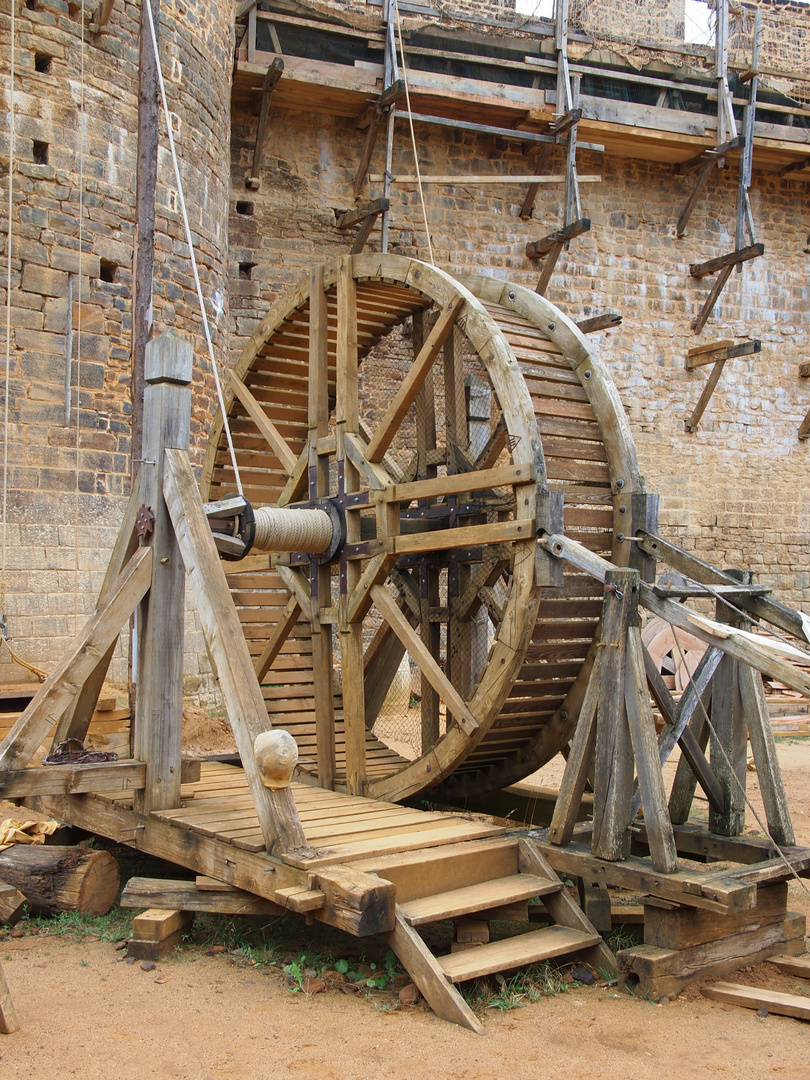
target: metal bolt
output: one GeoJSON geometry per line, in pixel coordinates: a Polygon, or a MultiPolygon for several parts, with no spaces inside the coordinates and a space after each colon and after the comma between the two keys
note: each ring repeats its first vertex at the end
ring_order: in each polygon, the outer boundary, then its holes
{"type": "Polygon", "coordinates": [[[508,295],[508,299],[511,301],[514,301],[516,295],[514,291],[510,291],[508,295]]]}
{"type": "Polygon", "coordinates": [[[590,379],[592,374],[591,370],[586,370],[584,373],[584,377],[587,381],[588,380],[590,379]]]}
{"type": "Polygon", "coordinates": [[[618,510],[619,514],[622,515],[626,514],[627,510],[627,509],[626,505],[619,505],[618,510]]]}
{"type": "Polygon", "coordinates": [[[623,542],[625,538],[625,534],[621,532],[620,532],[616,534],[616,538],[619,543],[623,542]]]}
{"type": "Polygon", "coordinates": [[[562,709],[560,713],[560,719],[565,722],[568,718],[568,714],[567,710],[562,709]]]}
{"type": "Polygon", "coordinates": [[[553,333],[556,328],[556,323],[551,321],[548,325],[548,330],[553,333]]]}
{"type": "Polygon", "coordinates": [[[617,490],[622,490],[626,482],[621,478],[620,478],[615,481],[615,486],[617,490]]]}

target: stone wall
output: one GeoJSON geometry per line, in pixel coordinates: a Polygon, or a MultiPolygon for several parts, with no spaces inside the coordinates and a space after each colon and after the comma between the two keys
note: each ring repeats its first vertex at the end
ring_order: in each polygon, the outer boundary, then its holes
{"type": "MultiPolygon", "coordinates": [[[[561,259],[547,295],[575,320],[610,309],[623,313],[622,327],[591,338],[613,373],[628,414],[649,489],[662,494],[661,531],[720,566],[751,566],[790,603],[805,604],[808,582],[807,548],[810,535],[809,443],[797,440],[797,429],[810,405],[810,383],[799,378],[798,364],[807,357],[809,292],[805,246],[810,220],[805,185],[755,171],[751,196],[758,235],[767,252],[732,277],[700,338],[689,329],[714,279],[691,279],[688,265],[733,250],[736,168],[716,174],[693,216],[687,236],[677,241],[674,225],[694,180],[675,176],[670,166],[582,154],[581,173],[602,173],[602,184],[583,185],[583,206],[593,225],[561,259]],[[695,344],[724,338],[763,340],[761,354],[729,361],[697,432],[687,433],[684,426],[701,392],[708,370],[685,371],[685,355],[695,344]]],[[[335,214],[351,205],[351,182],[364,137],[350,121],[330,119],[328,124],[280,109],[274,114],[270,147],[250,218],[231,213],[233,356],[275,298],[315,262],[345,251],[350,240],[335,228],[335,214]],[[238,280],[238,263],[251,264],[250,277],[238,280]]],[[[453,273],[487,271],[533,287],[540,271],[524,257],[525,243],[545,235],[561,221],[563,187],[541,187],[532,222],[522,222],[518,212],[525,191],[519,186],[463,186],[463,172],[526,172],[519,149],[494,139],[420,126],[417,135],[422,173],[460,173],[457,188],[425,187],[435,260],[453,273]]],[[[415,188],[393,188],[390,250],[428,259],[425,233],[415,188]]],[[[255,118],[234,115],[232,208],[243,197],[255,118]]],[[[394,173],[413,172],[407,129],[402,125],[395,140],[394,173]]],[[[379,249],[379,231],[371,235],[370,248],[379,249]]],[[[370,171],[381,166],[381,145],[370,171]]]]}
{"type": "MultiPolygon", "coordinates": [[[[10,19],[8,2],[0,13],[0,54],[3,58],[0,131],[2,272],[0,292],[5,325],[9,160],[12,156],[11,305],[5,605],[10,635],[22,656],[47,669],[60,658],[94,603],[130,487],[130,334],[137,142],[138,31],[140,5],[116,1],[110,23],[102,33],[82,32],[82,7],[59,0],[16,0],[15,85],[9,95],[10,19]],[[69,297],[72,293],[72,346],[68,357],[69,297]],[[10,146],[12,106],[16,135],[10,146]]],[[[229,7],[210,0],[182,4],[162,2],[162,61],[204,291],[211,298],[218,350],[227,349],[227,167],[220,150],[228,141],[231,23],[229,7]]],[[[157,198],[154,328],[170,325],[194,338],[198,354],[193,423],[197,461],[212,408],[210,365],[202,345],[199,313],[178,206],[176,186],[162,125],[157,198]]],[[[188,642],[190,689],[208,689],[209,669],[199,632],[192,626],[188,642]]],[[[0,653],[0,680],[17,681],[25,676],[0,653]]],[[[111,675],[126,678],[125,650],[120,648],[111,675]]]]}

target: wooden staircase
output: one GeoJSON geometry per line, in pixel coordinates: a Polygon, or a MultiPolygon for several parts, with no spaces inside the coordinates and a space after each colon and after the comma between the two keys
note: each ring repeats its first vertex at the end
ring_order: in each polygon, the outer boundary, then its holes
{"type": "Polygon", "coordinates": [[[574,953],[611,978],[616,974],[616,960],[542,854],[529,839],[507,836],[495,840],[473,841],[355,864],[394,882],[397,888],[396,926],[387,936],[389,943],[436,1014],[482,1034],[484,1028],[454,985],[490,974],[519,968],[558,956],[574,953]],[[554,925],[436,957],[417,929],[433,923],[473,915],[487,921],[511,905],[539,897],[554,925]]]}

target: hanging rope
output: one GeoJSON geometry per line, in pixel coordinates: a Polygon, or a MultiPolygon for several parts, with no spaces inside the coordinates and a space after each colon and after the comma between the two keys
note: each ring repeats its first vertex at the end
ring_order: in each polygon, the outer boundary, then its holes
{"type": "Polygon", "coordinates": [[[409,125],[415,164],[418,188],[426,233],[430,265],[435,266],[429,225],[419,163],[419,158],[416,144],[409,90],[409,85],[405,58],[404,45],[398,1],[394,0],[394,5],[399,42],[403,77],[404,82],[409,125]]]}
{"type": "Polygon", "coordinates": [[[801,879],[782,848],[775,840],[761,819],[747,794],[745,787],[737,776],[732,763],[718,736],[703,702],[702,696],[697,687],[681,646],[675,626],[672,626],[674,640],[680,656],[681,662],[688,675],[689,681],[704,718],[715,741],[713,745],[713,753],[715,746],[719,750],[728,770],[728,774],[736,785],[760,828],[791,874],[800,885],[804,891],[810,895],[810,890],[801,879]]]}
{"type": "Polygon", "coordinates": [[[15,140],[15,112],[14,107],[15,85],[16,3],[12,2],[10,6],[11,11],[10,32],[9,105],[10,123],[9,134],[7,241],[6,280],[6,332],[4,372],[3,443],[2,535],[2,556],[0,570],[0,621],[4,632],[6,628],[6,596],[8,449],[11,316],[12,264],[12,233],[13,187],[15,140]]]}
{"type": "MultiPolygon", "coordinates": [[[[86,124],[85,105],[85,0],[81,2],[80,80],[79,132],[79,225],[77,349],[75,428],[76,481],[75,488],[74,553],[74,636],[78,635],[79,589],[79,510],[80,441],[82,338],[82,293],[83,267],[82,263],[83,243],[85,179],[85,166],[84,149],[86,124]]],[[[73,358],[69,354],[66,358],[69,380],[73,358]]],[[[68,304],[67,319],[72,323],[73,314],[72,305],[68,304]]],[[[68,340],[73,336],[69,333],[68,340]]]]}
{"type": "Polygon", "coordinates": [[[181,211],[201,315],[204,333],[216,387],[217,396],[221,412],[238,493],[242,496],[243,490],[224,401],[217,361],[215,357],[191,233],[183,188],[173,134],[158,46],[151,3],[147,0],[143,0],[147,12],[166,127],[181,211]]]}

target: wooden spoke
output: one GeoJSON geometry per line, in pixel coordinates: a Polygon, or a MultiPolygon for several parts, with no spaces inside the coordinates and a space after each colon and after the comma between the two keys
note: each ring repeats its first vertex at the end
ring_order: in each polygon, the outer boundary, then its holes
{"type": "Polygon", "coordinates": [[[283,467],[289,471],[293,470],[296,464],[296,456],[257,400],[248,388],[235,377],[229,369],[224,369],[225,380],[227,385],[240,401],[263,436],[271,446],[277,455],[283,467]]]}
{"type": "Polygon", "coordinates": [[[414,402],[418,392],[438,353],[452,329],[466,300],[458,296],[452,299],[440,316],[416,358],[408,375],[401,385],[370,443],[368,456],[370,461],[379,462],[390,445],[409,408],[414,402]]]}
{"type": "Polygon", "coordinates": [[[444,701],[458,719],[459,724],[467,734],[471,734],[479,725],[460,696],[408,622],[389,593],[382,586],[374,586],[372,590],[373,599],[394,632],[400,639],[407,650],[419,660],[423,673],[429,680],[435,691],[444,701]]]}

